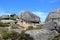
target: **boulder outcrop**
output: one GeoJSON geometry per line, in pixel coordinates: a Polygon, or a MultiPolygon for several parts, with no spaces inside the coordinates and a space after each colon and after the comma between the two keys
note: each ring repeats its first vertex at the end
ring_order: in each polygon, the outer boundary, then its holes
{"type": "Polygon", "coordinates": [[[59,19],[60,21],[60,8],[59,8],[55,10],[54,10],[51,12],[50,12],[45,21],[46,22],[50,22],[48,21],[55,22],[60,22],[59,19]]]}
{"type": "Polygon", "coordinates": [[[19,15],[19,18],[25,21],[30,22],[40,22],[40,17],[39,17],[31,12],[27,11],[23,12],[22,11],[19,15]]]}
{"type": "Polygon", "coordinates": [[[48,22],[46,23],[40,28],[45,29],[52,30],[56,30],[57,29],[56,26],[57,26],[55,22],[48,22]]]}
{"type": "MultiPolygon", "coordinates": [[[[51,12],[50,12],[45,21],[45,23],[51,22],[55,22],[57,30],[60,32],[59,29],[60,31],[60,8],[59,8],[55,10],[54,10],[51,12]]],[[[49,25],[48,27],[50,27],[49,25]]],[[[53,26],[52,25],[52,27],[53,27],[53,26]]]]}
{"type": "MultiPolygon", "coordinates": [[[[28,34],[31,40],[51,40],[56,36],[58,35],[58,32],[54,30],[52,31],[46,29],[42,29],[40,30],[31,30],[24,32],[27,34],[28,34]]],[[[30,40],[28,38],[28,36],[26,40],[30,40]]]]}

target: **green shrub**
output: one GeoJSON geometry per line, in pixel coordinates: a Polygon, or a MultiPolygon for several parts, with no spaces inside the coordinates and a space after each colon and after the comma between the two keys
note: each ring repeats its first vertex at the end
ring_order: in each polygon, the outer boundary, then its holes
{"type": "Polygon", "coordinates": [[[19,27],[19,24],[12,24],[11,28],[12,26],[12,29],[14,29],[19,27]]]}
{"type": "Polygon", "coordinates": [[[0,40],[4,40],[3,39],[0,35],[0,40]]]}
{"type": "Polygon", "coordinates": [[[17,18],[12,17],[8,18],[11,20],[15,20],[17,18]]]}
{"type": "Polygon", "coordinates": [[[34,28],[35,29],[41,29],[41,26],[36,26],[38,27],[34,28]]]}
{"type": "Polygon", "coordinates": [[[22,40],[26,38],[25,33],[26,30],[22,30],[22,32],[21,33],[13,32],[15,31],[10,32],[6,32],[1,35],[2,37],[2,39],[7,40],[9,39],[14,40],[22,40]]]}
{"type": "Polygon", "coordinates": [[[0,22],[0,27],[8,27],[10,25],[8,23],[4,23],[0,22]]]}
{"type": "Polygon", "coordinates": [[[33,30],[33,26],[28,26],[28,29],[26,30],[33,30]]]}
{"type": "Polygon", "coordinates": [[[28,29],[26,30],[32,30],[41,29],[40,25],[39,27],[38,25],[35,29],[33,26],[28,26],[28,29]]]}
{"type": "Polygon", "coordinates": [[[60,32],[59,35],[53,38],[55,39],[52,40],[60,40],[60,32]]]}
{"type": "Polygon", "coordinates": [[[16,32],[12,31],[13,32],[6,32],[2,34],[2,38],[5,40],[11,39],[12,40],[17,40],[18,39],[19,40],[20,38],[20,34],[16,32]]]}
{"type": "Polygon", "coordinates": [[[25,38],[25,31],[27,30],[22,30],[21,34],[20,32],[21,40],[25,38]]]}
{"type": "Polygon", "coordinates": [[[2,38],[5,39],[6,39],[10,38],[10,34],[11,36],[10,32],[6,32],[2,34],[2,38]]]}

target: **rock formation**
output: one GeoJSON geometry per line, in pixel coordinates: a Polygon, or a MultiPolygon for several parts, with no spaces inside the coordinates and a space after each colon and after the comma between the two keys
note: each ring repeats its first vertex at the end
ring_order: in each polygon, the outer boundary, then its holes
{"type": "Polygon", "coordinates": [[[56,26],[55,22],[48,22],[46,23],[40,28],[45,29],[52,30],[56,30],[58,28],[55,28],[56,26]]]}
{"type": "Polygon", "coordinates": [[[51,12],[50,12],[45,21],[46,22],[53,21],[51,22],[57,21],[55,22],[60,22],[59,19],[60,21],[60,8],[59,8],[55,10],[54,10],[51,12]]]}
{"type": "Polygon", "coordinates": [[[40,17],[37,16],[31,12],[27,11],[23,12],[22,11],[19,15],[19,18],[28,22],[40,22],[40,17]]]}
{"type": "Polygon", "coordinates": [[[27,37],[27,39],[25,40],[30,40],[28,38],[30,37],[31,40],[51,40],[56,36],[58,35],[58,32],[54,30],[55,31],[51,31],[46,29],[43,29],[39,30],[31,30],[24,32],[29,35],[31,36],[27,37]]]}
{"type": "Polygon", "coordinates": [[[55,22],[56,26],[56,27],[58,30],[59,32],[60,28],[60,8],[59,8],[55,10],[54,10],[51,12],[50,12],[45,21],[45,23],[51,22],[55,22]]]}

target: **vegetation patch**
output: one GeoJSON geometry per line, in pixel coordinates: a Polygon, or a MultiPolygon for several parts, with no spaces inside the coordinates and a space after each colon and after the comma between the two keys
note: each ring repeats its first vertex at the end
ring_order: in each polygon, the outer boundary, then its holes
{"type": "Polygon", "coordinates": [[[59,35],[53,38],[55,39],[52,40],[60,40],[60,32],[59,35]]]}
{"type": "Polygon", "coordinates": [[[11,28],[12,26],[12,30],[13,29],[19,28],[20,27],[19,24],[12,24],[11,28]]]}
{"type": "Polygon", "coordinates": [[[12,20],[16,20],[16,18],[15,17],[11,17],[8,19],[12,20]]]}
{"type": "Polygon", "coordinates": [[[13,32],[6,32],[1,35],[2,37],[2,39],[6,40],[10,39],[11,40],[20,40],[20,34],[16,32],[12,31],[13,32]]]}
{"type": "Polygon", "coordinates": [[[15,32],[14,31],[10,32],[6,32],[1,35],[0,39],[9,40],[7,39],[12,40],[23,40],[27,37],[25,35],[25,31],[24,29],[21,33],[15,32]]]}
{"type": "Polygon", "coordinates": [[[9,24],[8,23],[4,23],[0,22],[0,27],[9,27],[9,24]]]}
{"type": "Polygon", "coordinates": [[[33,26],[30,26],[26,29],[29,30],[33,30],[42,29],[40,28],[42,27],[38,26],[34,28],[33,26]]]}

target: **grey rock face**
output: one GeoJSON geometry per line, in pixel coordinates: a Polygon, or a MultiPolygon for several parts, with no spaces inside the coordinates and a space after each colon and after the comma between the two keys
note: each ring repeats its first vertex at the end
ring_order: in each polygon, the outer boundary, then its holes
{"type": "MultiPolygon", "coordinates": [[[[31,39],[32,36],[33,39],[31,40],[51,40],[56,36],[58,35],[57,31],[53,30],[55,31],[51,31],[46,29],[43,29],[39,30],[32,30],[26,31],[26,34],[29,34],[31,39]]],[[[29,40],[28,38],[27,40],[29,40]]]]}
{"type": "Polygon", "coordinates": [[[46,23],[40,28],[45,29],[51,30],[54,29],[56,30],[57,28],[54,27],[58,26],[54,23],[56,22],[48,22],[46,23]]]}
{"type": "Polygon", "coordinates": [[[19,18],[26,21],[31,22],[40,22],[40,17],[39,17],[32,13],[27,11],[23,12],[22,11],[19,15],[19,18]]]}
{"type": "Polygon", "coordinates": [[[46,22],[50,22],[48,21],[56,22],[54,21],[59,22],[60,22],[60,8],[59,8],[55,10],[54,10],[51,12],[50,12],[45,21],[46,22]]]}
{"type": "MultiPolygon", "coordinates": [[[[52,22],[56,22],[56,27],[59,32],[60,30],[60,8],[59,8],[55,10],[54,10],[51,12],[50,12],[45,21],[45,23],[52,22]]],[[[50,27],[50,26],[49,25],[49,27],[50,27]]],[[[53,26],[52,25],[52,27],[53,27],[53,26]]]]}

